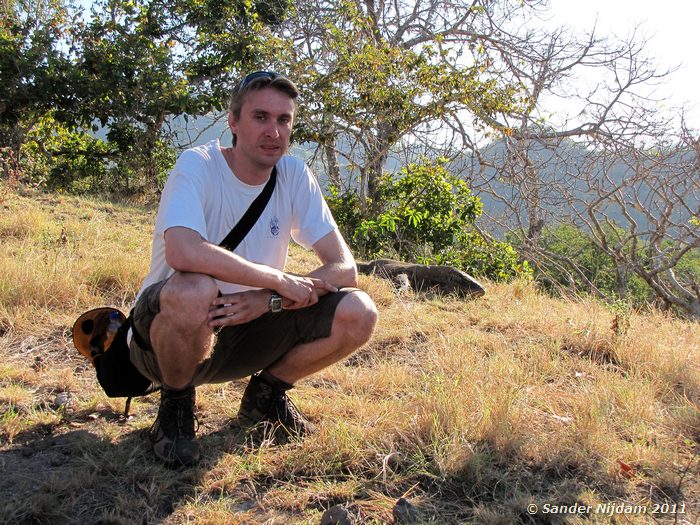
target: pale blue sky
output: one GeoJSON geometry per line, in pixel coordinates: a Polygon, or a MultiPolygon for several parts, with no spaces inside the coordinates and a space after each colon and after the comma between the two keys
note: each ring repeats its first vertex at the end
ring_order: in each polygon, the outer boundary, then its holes
{"type": "Polygon", "coordinates": [[[696,0],[667,0],[663,2],[656,0],[550,0],[550,13],[555,23],[562,23],[580,29],[590,29],[595,25],[598,33],[614,35],[624,38],[638,25],[638,33],[648,40],[648,55],[655,59],[660,69],[679,67],[669,78],[667,84],[657,89],[657,94],[669,98],[668,102],[659,109],[685,104],[689,108],[687,116],[693,128],[700,130],[700,48],[698,44],[700,28],[700,2],[696,0]]]}

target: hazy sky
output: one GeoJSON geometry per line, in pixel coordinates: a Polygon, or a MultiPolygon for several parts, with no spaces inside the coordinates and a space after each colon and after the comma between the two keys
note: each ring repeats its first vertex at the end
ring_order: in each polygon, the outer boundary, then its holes
{"type": "Polygon", "coordinates": [[[595,24],[599,34],[610,34],[625,38],[638,25],[638,32],[648,40],[648,55],[656,60],[659,69],[680,68],[669,76],[668,85],[658,88],[658,94],[670,97],[667,106],[687,105],[690,124],[696,129],[700,129],[700,41],[700,1],[695,0],[613,0],[550,0],[551,12],[554,21],[581,29],[590,29],[595,24]]]}

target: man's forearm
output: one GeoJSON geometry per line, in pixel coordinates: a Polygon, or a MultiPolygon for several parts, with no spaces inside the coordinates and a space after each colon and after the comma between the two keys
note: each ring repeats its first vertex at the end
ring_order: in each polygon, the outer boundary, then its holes
{"type": "Polygon", "coordinates": [[[334,230],[315,243],[313,248],[321,263],[321,265],[308,274],[309,277],[319,278],[337,287],[353,287],[357,286],[357,270],[355,261],[353,256],[344,240],[338,231],[334,230]]]}
{"type": "Polygon", "coordinates": [[[194,248],[173,250],[177,257],[168,257],[168,263],[176,270],[180,271],[206,274],[223,281],[236,283],[254,287],[275,289],[282,278],[282,272],[270,267],[250,262],[222,248],[202,240],[196,244],[194,248]]]}
{"type": "Polygon", "coordinates": [[[205,241],[199,234],[186,228],[178,227],[166,230],[166,261],[176,271],[205,274],[219,280],[259,288],[274,290],[290,301],[287,307],[294,308],[306,306],[318,294],[318,290],[336,291],[337,288],[319,279],[295,276],[269,266],[248,261],[225,249],[205,241]]]}
{"type": "Polygon", "coordinates": [[[344,287],[353,287],[357,286],[357,269],[353,259],[353,261],[332,262],[324,264],[315,269],[307,274],[307,276],[321,279],[339,288],[344,287]]]}

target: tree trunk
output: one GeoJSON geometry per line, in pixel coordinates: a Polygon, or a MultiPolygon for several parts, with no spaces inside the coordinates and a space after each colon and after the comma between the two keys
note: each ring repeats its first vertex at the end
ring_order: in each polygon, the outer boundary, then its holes
{"type": "Polygon", "coordinates": [[[335,149],[332,145],[324,144],[323,147],[323,151],[325,159],[327,174],[330,184],[339,190],[343,188],[341,176],[336,154],[335,149]]]}
{"type": "Polygon", "coordinates": [[[392,142],[391,137],[396,131],[395,129],[382,123],[378,128],[377,134],[370,143],[367,150],[368,163],[366,168],[367,172],[367,196],[371,201],[373,210],[382,203],[378,203],[379,184],[379,180],[384,172],[385,165],[388,159],[388,155],[392,142]]]}

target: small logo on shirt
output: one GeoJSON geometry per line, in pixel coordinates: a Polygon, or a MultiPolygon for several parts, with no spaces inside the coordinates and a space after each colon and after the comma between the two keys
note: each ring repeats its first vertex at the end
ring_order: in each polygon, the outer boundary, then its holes
{"type": "Polygon", "coordinates": [[[277,216],[273,216],[271,220],[270,221],[270,232],[272,236],[277,237],[279,235],[280,231],[279,223],[279,219],[277,216]]]}

